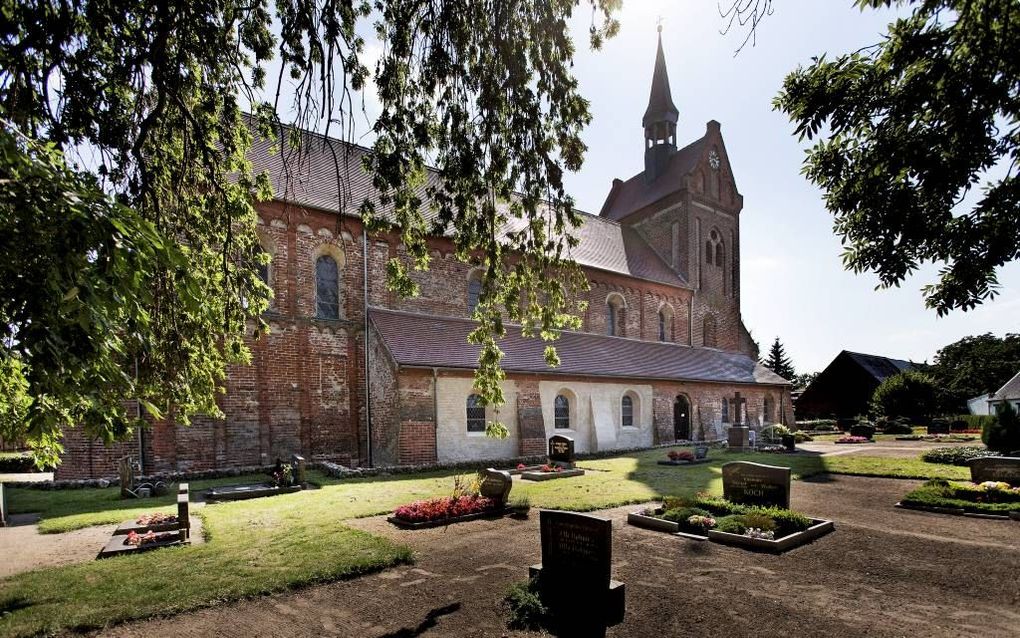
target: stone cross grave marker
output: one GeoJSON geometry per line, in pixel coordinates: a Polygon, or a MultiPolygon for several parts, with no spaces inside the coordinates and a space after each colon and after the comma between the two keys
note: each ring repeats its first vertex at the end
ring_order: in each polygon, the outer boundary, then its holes
{"type": "Polygon", "coordinates": [[[542,564],[532,568],[532,574],[538,576],[543,602],[550,607],[558,622],[573,629],[614,624],[622,619],[624,611],[624,585],[611,580],[612,552],[612,520],[600,517],[564,511],[542,510],[540,516],[542,564]]]}
{"type": "Polygon", "coordinates": [[[726,463],[722,466],[724,497],[731,502],[751,505],[776,506],[789,509],[790,503],[791,468],[772,466],[744,461],[726,463]]]}
{"type": "Polygon", "coordinates": [[[563,435],[553,435],[548,442],[548,459],[551,464],[559,464],[568,466],[573,468],[575,452],[574,439],[563,435]]]}
{"type": "Polygon", "coordinates": [[[971,479],[975,484],[987,481],[999,481],[1008,483],[1012,486],[1016,487],[1020,486],[1020,457],[982,457],[969,460],[971,479]]]}
{"type": "Polygon", "coordinates": [[[483,471],[483,479],[481,483],[480,490],[481,496],[491,499],[499,507],[505,507],[512,485],[512,478],[509,472],[489,468],[483,471]]]}

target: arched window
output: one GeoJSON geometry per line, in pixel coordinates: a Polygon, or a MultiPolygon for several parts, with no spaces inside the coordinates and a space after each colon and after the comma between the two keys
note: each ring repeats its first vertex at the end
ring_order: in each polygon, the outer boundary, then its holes
{"type": "Polygon", "coordinates": [[[727,398],[722,398],[722,407],[721,411],[722,415],[722,423],[729,423],[730,419],[729,414],[729,402],[727,398]]]}
{"type": "Polygon", "coordinates": [[[476,394],[471,394],[467,397],[466,404],[466,423],[468,432],[485,432],[486,428],[486,421],[485,408],[481,403],[481,397],[476,394]]]}
{"type": "Polygon", "coordinates": [[[710,233],[709,237],[706,241],[706,264],[721,267],[724,265],[725,251],[722,236],[715,228],[710,233]]]}
{"type": "Polygon", "coordinates": [[[774,402],[771,396],[766,396],[764,399],[764,419],[765,423],[772,423],[774,420],[774,402]]]}
{"type": "Polygon", "coordinates": [[[671,306],[665,305],[660,308],[658,315],[658,339],[663,342],[671,342],[673,339],[673,312],[671,306]]]}
{"type": "Polygon", "coordinates": [[[711,240],[707,240],[705,247],[705,257],[706,263],[710,265],[713,264],[713,244],[711,240]]]}
{"type": "Polygon", "coordinates": [[[716,249],[715,260],[716,266],[721,267],[724,265],[724,244],[720,242],[716,249]]]}
{"type": "Polygon", "coordinates": [[[703,346],[713,348],[717,347],[717,328],[715,316],[710,315],[705,315],[703,322],[703,346]]]}
{"type": "Polygon", "coordinates": [[[613,303],[609,302],[607,305],[607,334],[614,337],[617,333],[617,309],[613,303]]]}
{"type": "Polygon", "coordinates": [[[666,341],[666,320],[665,313],[660,310],[658,314],[659,324],[658,337],[660,341],[666,341]]]}
{"type": "Polygon", "coordinates": [[[624,427],[631,427],[634,425],[633,404],[633,399],[628,395],[624,395],[621,400],[621,425],[624,427]]]}
{"type": "Polygon", "coordinates": [[[258,274],[261,281],[267,286],[271,287],[270,278],[270,263],[259,263],[257,266],[258,274]]]}
{"type": "Polygon", "coordinates": [[[315,281],[316,305],[316,317],[322,319],[339,319],[339,292],[338,269],[336,260],[331,255],[322,255],[316,261],[315,281]]]}
{"type": "Polygon", "coordinates": [[[568,398],[561,394],[556,396],[554,404],[554,427],[558,429],[570,429],[570,404],[568,398]]]}
{"type": "Polygon", "coordinates": [[[476,271],[469,276],[467,291],[467,302],[468,312],[470,316],[473,316],[481,293],[482,287],[481,275],[476,271]]]}
{"type": "Polygon", "coordinates": [[[617,293],[612,293],[607,297],[606,306],[606,333],[611,336],[623,336],[624,332],[624,322],[623,320],[624,310],[626,306],[623,297],[617,293]]]}

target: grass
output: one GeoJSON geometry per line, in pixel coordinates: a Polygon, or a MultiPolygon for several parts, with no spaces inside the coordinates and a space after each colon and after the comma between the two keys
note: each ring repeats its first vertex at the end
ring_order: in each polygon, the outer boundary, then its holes
{"type": "MultiPolygon", "coordinates": [[[[336,580],[410,560],[410,549],[344,526],[343,520],[385,513],[408,501],[450,493],[453,471],[336,480],[311,471],[308,478],[322,487],[293,494],[192,509],[203,520],[208,540],[205,544],[25,573],[0,581],[0,636],[16,636],[93,628],[127,620],[172,613],[322,581],[336,580]]],[[[513,497],[527,497],[533,506],[581,511],[649,501],[664,495],[698,492],[721,493],[721,464],[734,460],[748,460],[792,467],[794,479],[825,472],[873,476],[966,479],[968,469],[927,463],[914,459],[869,457],[859,454],[828,457],[749,454],[711,451],[711,463],[680,468],[656,465],[668,450],[656,449],[625,456],[581,462],[587,472],[583,477],[532,483],[515,483],[513,497]]],[[[8,498],[13,512],[39,511],[43,531],[56,532],[92,525],[119,522],[142,512],[172,508],[173,496],[140,502],[120,500],[118,488],[54,491],[11,489],[8,498]]],[[[191,482],[193,493],[216,484],[243,483],[243,476],[234,478],[191,482]]]]}

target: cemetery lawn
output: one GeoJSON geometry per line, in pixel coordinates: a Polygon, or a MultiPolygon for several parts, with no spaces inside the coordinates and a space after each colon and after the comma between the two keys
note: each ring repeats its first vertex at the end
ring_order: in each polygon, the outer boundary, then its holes
{"type": "MultiPolygon", "coordinates": [[[[207,543],[81,564],[41,569],[0,580],[0,636],[16,636],[93,628],[127,620],[169,614],[314,583],[342,579],[412,560],[409,548],[345,525],[344,520],[387,513],[397,506],[418,499],[450,494],[454,470],[339,480],[311,471],[308,479],[321,487],[293,494],[193,508],[193,515],[202,517],[207,543]]],[[[792,467],[794,479],[825,472],[874,476],[967,479],[968,468],[925,463],[920,460],[850,454],[833,456],[744,454],[712,450],[711,463],[686,467],[658,466],[668,449],[655,449],[620,457],[581,461],[585,476],[534,483],[515,480],[511,499],[526,494],[534,507],[587,511],[654,500],[662,495],[704,491],[721,494],[721,464],[738,459],[792,467]]],[[[56,491],[12,489],[8,497],[13,512],[40,511],[42,527],[52,532],[94,524],[119,522],[164,503],[157,498],[138,508],[138,501],[119,501],[117,488],[56,491]]],[[[241,477],[191,483],[193,494],[214,484],[240,483],[241,477]]]]}

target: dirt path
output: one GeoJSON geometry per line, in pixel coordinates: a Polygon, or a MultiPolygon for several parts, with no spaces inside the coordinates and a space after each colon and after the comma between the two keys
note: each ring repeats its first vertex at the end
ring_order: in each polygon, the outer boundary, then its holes
{"type": "Polygon", "coordinates": [[[40,534],[36,523],[37,515],[11,515],[11,526],[0,529],[0,574],[0,578],[42,567],[69,564],[93,560],[109,539],[116,525],[97,526],[60,534],[40,534]]]}
{"type": "MultiPolygon", "coordinates": [[[[1020,526],[1016,522],[976,520],[893,509],[892,504],[917,482],[835,476],[795,482],[792,496],[797,510],[838,521],[836,531],[812,544],[780,556],[756,554],[711,543],[697,543],[628,526],[623,521],[631,506],[603,512],[614,519],[614,577],[627,583],[627,617],[608,636],[708,635],[885,636],[1020,635],[1020,526]]],[[[416,564],[357,579],[226,605],[176,617],[110,628],[103,636],[345,636],[370,637],[535,635],[506,632],[496,602],[510,583],[526,578],[527,566],[540,560],[537,515],[527,520],[477,521],[447,528],[410,532],[396,530],[381,518],[363,519],[352,524],[407,544],[416,550],[416,564]]]]}

